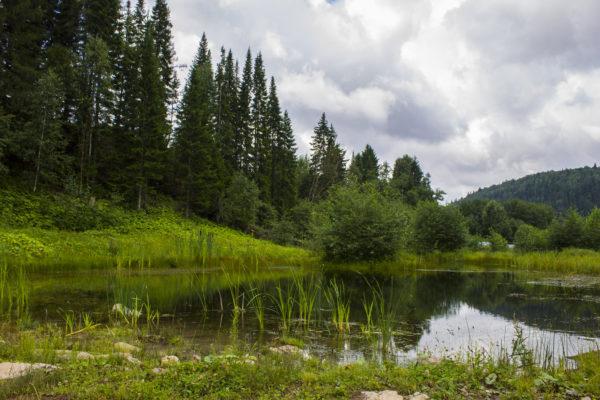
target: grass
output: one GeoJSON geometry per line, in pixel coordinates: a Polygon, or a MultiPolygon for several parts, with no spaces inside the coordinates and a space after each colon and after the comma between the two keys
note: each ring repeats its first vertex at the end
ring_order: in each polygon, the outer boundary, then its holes
{"type": "MultiPolygon", "coordinates": [[[[12,331],[4,328],[6,344],[0,348],[0,360],[14,360],[57,363],[61,368],[50,374],[34,374],[24,378],[8,381],[0,385],[0,398],[34,399],[39,398],[98,399],[275,399],[351,399],[363,390],[394,390],[406,396],[420,391],[435,399],[493,398],[504,399],[564,399],[588,396],[595,397],[600,393],[600,357],[598,353],[590,353],[579,356],[577,369],[568,369],[561,365],[543,368],[532,364],[524,365],[520,359],[493,359],[480,353],[475,353],[461,359],[444,359],[433,362],[422,359],[402,365],[361,362],[345,365],[340,365],[316,358],[305,358],[299,355],[276,354],[264,349],[233,348],[193,359],[194,347],[185,342],[157,350],[136,340],[131,330],[113,328],[99,329],[75,338],[66,336],[60,328],[52,325],[43,325],[31,331],[12,331]],[[58,358],[56,350],[69,349],[97,354],[111,353],[114,341],[129,341],[143,349],[135,355],[142,362],[138,365],[131,364],[118,357],[98,358],[93,360],[78,360],[75,356],[64,359],[58,358]],[[183,362],[165,368],[158,374],[151,371],[159,366],[161,354],[177,354],[183,362]]],[[[298,345],[292,338],[285,338],[286,343],[298,345]]]]}
{"type": "Polygon", "coordinates": [[[56,269],[86,269],[95,268],[144,269],[156,267],[187,267],[204,268],[239,267],[255,269],[267,265],[282,265],[291,266],[312,264],[317,260],[308,250],[277,245],[268,241],[256,239],[237,231],[213,224],[207,221],[186,219],[169,210],[160,210],[147,214],[138,214],[124,225],[98,230],[75,232],[31,227],[19,228],[0,227],[0,260],[11,266],[22,265],[29,271],[56,269]]]}

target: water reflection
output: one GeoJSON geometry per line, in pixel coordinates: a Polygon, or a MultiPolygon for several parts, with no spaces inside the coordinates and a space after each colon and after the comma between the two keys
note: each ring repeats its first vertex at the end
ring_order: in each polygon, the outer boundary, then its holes
{"type": "Polygon", "coordinates": [[[29,311],[34,319],[59,321],[65,310],[92,313],[96,321],[108,320],[110,310],[116,302],[130,307],[135,299],[147,301],[164,315],[160,325],[176,327],[182,335],[195,341],[200,349],[217,348],[236,341],[252,344],[269,343],[282,335],[282,315],[277,306],[278,288],[293,297],[290,327],[286,334],[303,339],[311,353],[346,363],[366,358],[376,360],[390,359],[399,362],[416,357],[420,352],[430,352],[439,356],[481,350],[497,355],[501,348],[509,348],[515,338],[515,323],[522,324],[527,345],[541,353],[562,357],[597,348],[600,335],[600,285],[585,279],[586,285],[568,284],[549,275],[501,272],[412,271],[393,274],[338,272],[292,271],[284,268],[253,273],[246,272],[157,270],[140,273],[85,273],[30,277],[29,311]],[[344,286],[342,303],[350,306],[349,331],[341,335],[332,321],[332,307],[327,291],[334,281],[344,286]],[[304,288],[314,287],[314,303],[308,324],[301,308],[299,284],[304,288]],[[263,323],[254,300],[259,291],[261,295],[263,323]],[[373,305],[371,319],[366,311],[371,301],[373,305]]]}

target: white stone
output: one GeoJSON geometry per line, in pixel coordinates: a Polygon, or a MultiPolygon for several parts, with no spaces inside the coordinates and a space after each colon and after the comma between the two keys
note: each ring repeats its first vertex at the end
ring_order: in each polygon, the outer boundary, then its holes
{"type": "Polygon", "coordinates": [[[168,355],[161,358],[161,366],[168,366],[178,364],[180,361],[178,357],[173,355],[168,355]]]}
{"type": "Polygon", "coordinates": [[[53,365],[48,364],[36,363],[35,364],[15,362],[2,362],[0,365],[0,380],[12,379],[24,376],[31,372],[40,370],[45,371],[51,371],[56,369],[57,367],[53,365]]]}
{"type": "Polygon", "coordinates": [[[386,390],[378,392],[370,391],[365,391],[361,392],[362,399],[365,400],[404,400],[404,396],[399,395],[396,391],[386,390]]]}
{"type": "Polygon", "coordinates": [[[429,400],[429,396],[425,394],[419,393],[417,392],[411,396],[409,400],[429,400]]]}

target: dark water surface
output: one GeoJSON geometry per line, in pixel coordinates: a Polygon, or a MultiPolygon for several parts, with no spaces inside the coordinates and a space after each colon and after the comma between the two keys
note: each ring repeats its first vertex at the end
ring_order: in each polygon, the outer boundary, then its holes
{"type": "Polygon", "coordinates": [[[194,342],[200,351],[216,350],[235,341],[250,345],[269,345],[282,335],[282,320],[277,307],[278,290],[292,297],[292,320],[287,335],[304,340],[307,353],[346,362],[364,359],[404,361],[416,357],[419,353],[430,352],[437,356],[459,354],[475,350],[498,354],[502,349],[510,351],[515,338],[515,326],[521,327],[526,344],[539,355],[559,358],[598,348],[600,333],[600,279],[583,276],[568,278],[540,273],[531,273],[430,270],[390,273],[374,273],[305,271],[301,273],[283,267],[257,273],[243,272],[168,270],[62,273],[29,276],[29,311],[33,320],[62,322],[66,313],[77,315],[88,312],[96,322],[107,322],[116,303],[132,308],[145,301],[161,313],[160,329],[167,328],[194,342]],[[342,288],[342,303],[350,305],[349,332],[340,334],[332,322],[332,303],[328,295],[332,283],[342,288]],[[314,289],[314,312],[308,325],[298,319],[300,283],[305,290],[314,289]],[[381,305],[381,317],[373,316],[374,326],[368,329],[365,308],[374,300],[381,305]],[[255,309],[257,293],[264,302],[265,328],[260,329],[255,309]]]}

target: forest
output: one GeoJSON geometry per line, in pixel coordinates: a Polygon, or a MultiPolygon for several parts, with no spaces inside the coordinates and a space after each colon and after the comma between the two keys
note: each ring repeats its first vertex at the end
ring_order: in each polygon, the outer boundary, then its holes
{"type": "Polygon", "coordinates": [[[517,179],[509,180],[500,184],[477,190],[465,197],[469,200],[478,199],[508,200],[517,199],[539,203],[544,203],[561,212],[566,211],[570,208],[574,208],[580,213],[585,215],[600,204],[600,169],[594,164],[593,166],[557,171],[548,171],[530,175],[517,179]]]}

